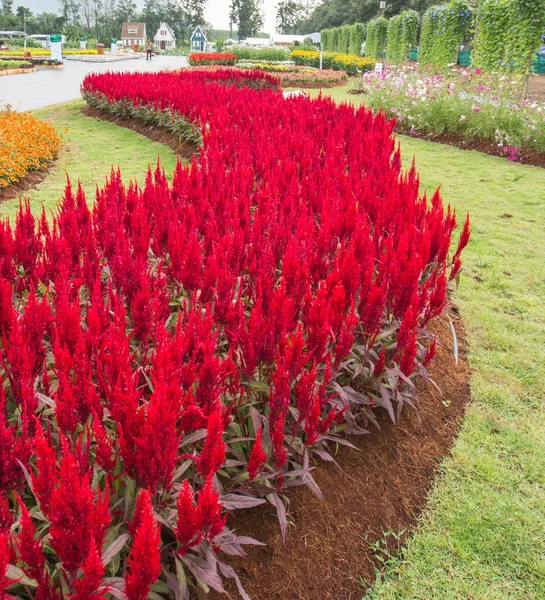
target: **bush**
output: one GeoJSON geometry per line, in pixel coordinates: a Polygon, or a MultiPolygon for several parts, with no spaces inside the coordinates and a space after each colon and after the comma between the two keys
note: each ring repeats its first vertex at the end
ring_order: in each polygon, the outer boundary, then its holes
{"type": "Polygon", "coordinates": [[[31,62],[23,60],[0,60],[0,71],[3,70],[21,69],[28,68],[32,68],[33,64],[31,62]]]}
{"type": "Polygon", "coordinates": [[[388,20],[383,17],[380,17],[371,21],[367,25],[367,31],[365,51],[365,56],[380,60],[384,60],[388,37],[388,29],[389,25],[388,20]]]}
{"type": "Polygon", "coordinates": [[[1,588],[25,600],[34,598],[34,584],[52,597],[95,597],[112,585],[116,597],[145,598],[151,593],[168,596],[187,586],[223,591],[220,576],[237,577],[224,562],[224,554],[244,555],[242,545],[256,541],[238,537],[225,526],[227,512],[269,501],[277,507],[284,536],[287,528],[284,493],[297,483],[317,489],[308,466],[313,452],[327,459],[339,440],[338,421],[350,432],[363,431],[377,404],[394,418],[413,389],[407,382],[428,365],[436,348],[423,328],[445,306],[447,281],[460,271],[460,253],[470,234],[466,226],[453,258],[447,257],[456,220],[436,192],[430,204],[421,196],[415,168],[404,173],[390,121],[363,108],[335,105],[330,99],[284,98],[280,92],[202,82],[202,71],[89,75],[82,84],[87,100],[97,106],[110,106],[112,111],[136,110],[144,120],[163,113],[165,123],[178,116],[203,129],[201,157],[186,166],[179,162],[170,184],[160,167],[148,174],[144,188],[122,182],[121,174],[114,171],[90,209],[83,191],[68,188],[52,225],[43,217],[37,225],[28,205],[22,205],[14,225],[0,224],[0,318],[2,370],[0,438],[2,452],[0,558],[1,588]]]}
{"type": "MultiPolygon", "coordinates": [[[[348,74],[354,76],[361,72],[365,72],[374,68],[375,59],[365,58],[353,55],[324,52],[322,58],[322,66],[326,69],[340,70],[344,71],[348,74]]],[[[316,68],[320,68],[320,53],[298,50],[292,52],[291,56],[297,65],[310,66],[316,68]]]]}
{"type": "Polygon", "coordinates": [[[289,59],[289,51],[281,48],[265,48],[259,49],[245,48],[231,47],[230,52],[236,55],[238,60],[255,60],[259,61],[263,60],[279,62],[285,61],[289,59]]]}
{"type": "Polygon", "coordinates": [[[497,144],[499,150],[510,149],[506,154],[512,161],[516,156],[518,147],[529,147],[541,152],[545,152],[545,105],[524,100],[524,78],[510,75],[508,80],[501,74],[486,74],[477,69],[453,70],[446,72],[424,67],[406,67],[402,69],[387,69],[384,74],[367,73],[362,80],[365,104],[377,110],[383,110],[396,119],[399,130],[411,133],[427,133],[439,135],[445,132],[461,135],[469,141],[476,139],[486,139],[497,144]]]}
{"type": "Polygon", "coordinates": [[[460,45],[471,38],[472,10],[468,3],[464,0],[454,0],[448,4],[430,7],[423,16],[419,56],[419,63],[437,66],[447,66],[457,62],[460,45]]]}
{"type": "Polygon", "coordinates": [[[539,48],[545,28],[545,10],[542,2],[515,0],[486,0],[477,6],[474,46],[472,59],[475,66],[491,71],[498,70],[528,74],[536,52],[539,48]]]}
{"type": "Polygon", "coordinates": [[[276,76],[281,86],[286,87],[298,87],[310,89],[316,88],[325,88],[345,85],[348,81],[345,71],[323,70],[321,71],[317,69],[299,66],[292,66],[276,64],[244,63],[238,63],[238,68],[243,68],[254,69],[271,73],[276,76]]]}
{"type": "MultiPolygon", "coordinates": [[[[60,140],[53,126],[49,123],[38,120],[29,113],[19,113],[4,107],[0,112],[0,138],[2,142],[0,146],[0,189],[15,183],[25,176],[29,171],[45,169],[54,158],[60,147],[60,140]]],[[[22,63],[17,60],[15,69],[22,63]]],[[[0,390],[0,400],[3,395],[0,390]]]]}
{"type": "Polygon", "coordinates": [[[389,19],[387,49],[387,55],[389,63],[401,63],[407,60],[410,48],[417,45],[419,24],[419,16],[417,12],[413,10],[407,10],[389,19]]]}
{"type": "Polygon", "coordinates": [[[359,56],[363,55],[362,47],[366,37],[366,25],[361,23],[354,23],[350,28],[350,41],[348,53],[359,56]]]}
{"type": "MultiPolygon", "coordinates": [[[[24,38],[14,38],[8,41],[11,48],[24,48],[25,44],[24,38]]],[[[36,48],[41,49],[44,47],[38,41],[33,38],[28,37],[30,38],[26,38],[26,44],[27,48],[36,48]]]]}
{"type": "Polygon", "coordinates": [[[189,64],[193,66],[210,65],[232,66],[235,65],[237,59],[236,55],[228,53],[221,53],[217,52],[213,53],[206,53],[193,53],[189,55],[189,64]]]}

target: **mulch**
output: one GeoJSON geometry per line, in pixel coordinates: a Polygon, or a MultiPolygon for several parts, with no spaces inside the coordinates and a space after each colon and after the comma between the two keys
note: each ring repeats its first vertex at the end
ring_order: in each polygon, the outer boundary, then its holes
{"type": "MultiPolygon", "coordinates": [[[[460,134],[445,132],[441,134],[415,133],[411,133],[403,130],[398,132],[401,134],[429,141],[450,145],[466,150],[475,150],[493,156],[503,157],[506,161],[507,154],[495,142],[482,138],[477,138],[470,141],[460,134]]],[[[519,151],[515,163],[529,165],[545,168],[545,153],[534,150],[530,148],[519,147],[519,151]]]]}
{"type": "Polygon", "coordinates": [[[81,112],[88,117],[97,118],[111,122],[121,127],[127,128],[147,137],[154,142],[160,143],[170,148],[174,153],[183,158],[189,158],[195,153],[197,149],[195,145],[188,143],[183,143],[173,134],[153,125],[146,124],[136,119],[127,119],[108,114],[95,108],[86,105],[82,107],[81,112]]]}
{"type": "Polygon", "coordinates": [[[21,196],[41,183],[48,175],[49,171],[56,161],[55,159],[50,162],[47,169],[36,171],[31,171],[18,181],[5,188],[0,188],[0,203],[21,196]]]}
{"type": "MultiPolygon", "coordinates": [[[[292,493],[288,517],[290,524],[286,544],[282,543],[275,511],[268,504],[249,511],[237,511],[230,516],[228,525],[240,535],[248,535],[266,543],[263,547],[248,546],[248,558],[227,557],[227,562],[235,568],[251,600],[360,600],[366,588],[375,581],[375,571],[381,564],[371,547],[373,543],[384,538],[384,532],[394,532],[401,535],[386,535],[386,547],[393,554],[415,527],[426,502],[428,491],[442,458],[448,455],[470,397],[469,370],[466,359],[464,331],[456,306],[451,304],[447,312],[429,326],[439,339],[437,355],[430,369],[430,376],[439,388],[418,382],[417,412],[407,407],[400,422],[394,426],[385,414],[378,414],[381,430],[372,429],[369,435],[349,438],[359,451],[339,446],[335,464],[317,463],[313,475],[325,498],[322,503],[305,487],[292,493]],[[459,364],[455,362],[449,319],[454,323],[459,346],[459,364]]],[[[196,148],[181,144],[174,135],[136,121],[115,118],[90,107],[81,109],[86,116],[104,119],[136,131],[185,157],[196,148]]],[[[48,172],[31,172],[18,183],[0,192],[0,201],[21,194],[41,182],[48,172]]],[[[211,593],[210,600],[241,598],[234,586],[227,582],[227,596],[211,593]]],[[[425,138],[457,145],[454,138],[435,139],[425,138]]],[[[464,146],[484,151],[485,146],[464,146]]],[[[545,166],[545,154],[542,163],[537,166],[545,166]]]]}
{"type": "MultiPolygon", "coordinates": [[[[375,580],[375,569],[381,566],[370,546],[384,537],[384,532],[404,532],[400,536],[386,535],[388,551],[393,553],[416,526],[418,517],[426,505],[427,495],[441,459],[449,453],[470,396],[468,367],[465,355],[464,331],[456,307],[452,305],[447,313],[430,325],[441,343],[430,373],[441,392],[431,385],[419,384],[418,412],[407,407],[398,425],[392,424],[385,414],[380,415],[381,430],[361,437],[349,438],[359,451],[341,446],[336,458],[337,464],[318,463],[313,474],[326,499],[322,503],[306,488],[298,488],[291,496],[287,543],[283,545],[274,510],[269,504],[247,511],[237,511],[229,517],[228,525],[240,535],[249,535],[267,544],[263,547],[247,546],[249,556],[245,558],[229,557],[227,561],[238,573],[246,591],[253,600],[360,600],[365,591],[375,580]],[[454,323],[460,348],[459,364],[455,363],[449,317],[454,323]]],[[[239,594],[229,580],[226,586],[227,596],[213,592],[211,600],[240,599],[239,594]]]]}

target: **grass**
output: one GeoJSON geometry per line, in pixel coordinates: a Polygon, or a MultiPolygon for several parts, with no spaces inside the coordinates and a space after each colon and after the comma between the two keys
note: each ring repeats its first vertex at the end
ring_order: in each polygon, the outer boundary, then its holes
{"type": "Polygon", "coordinates": [[[400,138],[406,163],[415,155],[424,186],[430,191],[441,185],[444,199],[455,206],[459,213],[472,213],[472,239],[465,253],[465,269],[456,298],[462,312],[468,334],[472,400],[451,456],[444,461],[419,528],[398,561],[387,571],[383,580],[367,595],[368,599],[431,599],[528,600],[545,598],[545,243],[543,233],[545,218],[545,170],[514,164],[505,160],[410,138],[400,138]]]}
{"type": "MultiPolygon", "coordinates": [[[[542,227],[545,222],[545,170],[511,163],[503,159],[401,136],[403,156],[407,165],[415,154],[423,185],[430,191],[441,185],[444,199],[455,206],[460,213],[472,212],[473,237],[465,253],[465,269],[456,298],[462,312],[468,335],[472,401],[451,455],[443,461],[441,472],[430,493],[429,504],[418,529],[400,556],[390,561],[388,569],[367,596],[369,600],[385,599],[416,600],[537,600],[545,598],[545,240],[542,227]]],[[[65,140],[67,145],[53,173],[32,194],[32,203],[53,207],[63,190],[65,169],[75,178],[80,177],[88,191],[108,174],[111,163],[120,165],[125,176],[142,180],[147,166],[160,153],[168,173],[176,160],[170,151],[130,131],[79,115],[80,101],[35,112],[38,116],[52,119],[59,128],[69,127],[65,140]]],[[[338,100],[359,101],[343,87],[323,91],[338,100]]],[[[13,214],[16,202],[1,205],[3,214],[13,214]]]]}
{"type": "MultiPolygon", "coordinates": [[[[83,116],[80,112],[85,102],[78,100],[41,109],[33,112],[36,117],[51,121],[62,136],[63,146],[58,159],[43,182],[33,190],[23,194],[29,197],[34,214],[39,214],[41,204],[48,210],[54,209],[62,195],[66,182],[66,173],[75,185],[79,179],[86,190],[88,200],[93,201],[95,185],[101,185],[114,167],[119,166],[125,179],[135,179],[143,183],[148,165],[154,165],[159,155],[167,174],[172,172],[176,162],[175,154],[162,144],[152,142],[147,138],[132,131],[101,120],[83,116]]],[[[0,217],[8,216],[12,221],[19,206],[19,199],[13,199],[0,204],[0,217]]]]}
{"type": "MultiPolygon", "coordinates": [[[[400,136],[403,157],[407,167],[415,154],[423,185],[431,192],[441,185],[444,200],[457,208],[459,214],[472,213],[472,239],[464,254],[465,268],[455,299],[461,309],[468,335],[472,401],[451,455],[443,461],[419,528],[398,557],[394,557],[374,588],[367,593],[366,600],[538,600],[545,599],[545,240],[543,230],[545,219],[545,169],[524,166],[475,152],[400,136]]],[[[348,94],[350,85],[322,91],[337,101],[360,102],[360,97],[348,94]]]]}

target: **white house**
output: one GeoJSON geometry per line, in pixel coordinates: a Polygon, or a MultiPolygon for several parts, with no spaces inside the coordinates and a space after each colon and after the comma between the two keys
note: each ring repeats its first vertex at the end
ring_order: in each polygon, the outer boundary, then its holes
{"type": "Polygon", "coordinates": [[[147,40],[146,35],[146,26],[144,22],[124,22],[122,25],[122,33],[121,37],[123,46],[127,48],[135,45],[140,46],[144,46],[147,40]]]}
{"type": "Polygon", "coordinates": [[[161,22],[160,26],[154,38],[154,45],[159,47],[162,50],[170,50],[175,48],[176,44],[176,39],[175,35],[169,25],[165,22],[161,22]]]}

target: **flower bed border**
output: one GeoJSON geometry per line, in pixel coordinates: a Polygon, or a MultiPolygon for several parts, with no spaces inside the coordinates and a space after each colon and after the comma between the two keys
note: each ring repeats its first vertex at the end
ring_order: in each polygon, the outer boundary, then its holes
{"type": "Polygon", "coordinates": [[[31,73],[38,71],[36,67],[27,67],[29,68],[10,69],[4,70],[0,70],[0,76],[14,75],[18,74],[31,73]]]}

